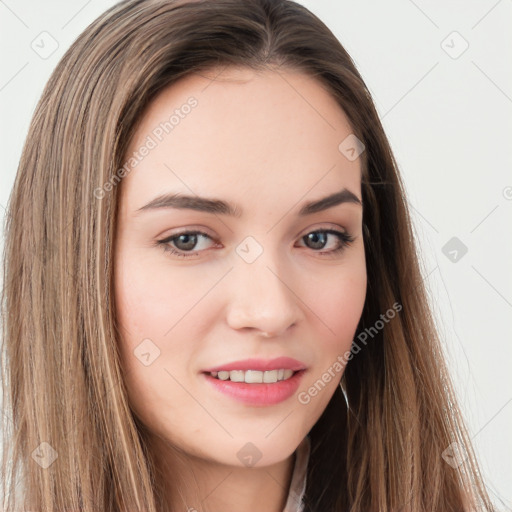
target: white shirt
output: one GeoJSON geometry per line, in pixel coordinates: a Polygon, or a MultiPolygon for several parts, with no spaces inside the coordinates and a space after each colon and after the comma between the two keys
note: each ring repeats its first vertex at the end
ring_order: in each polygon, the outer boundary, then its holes
{"type": "Polygon", "coordinates": [[[294,468],[287,501],[283,512],[302,512],[304,507],[302,500],[305,492],[306,484],[307,470],[310,452],[310,440],[308,436],[306,436],[296,449],[295,454],[296,455],[294,468]]]}

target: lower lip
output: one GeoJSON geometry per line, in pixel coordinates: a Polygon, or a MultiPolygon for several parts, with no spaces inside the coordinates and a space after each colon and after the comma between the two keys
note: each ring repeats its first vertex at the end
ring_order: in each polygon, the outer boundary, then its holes
{"type": "Polygon", "coordinates": [[[243,382],[233,382],[229,380],[224,381],[213,377],[207,373],[203,374],[208,382],[217,390],[240,402],[248,404],[264,406],[277,404],[286,400],[292,396],[297,390],[305,370],[300,370],[288,379],[274,383],[258,383],[250,384],[243,382]]]}

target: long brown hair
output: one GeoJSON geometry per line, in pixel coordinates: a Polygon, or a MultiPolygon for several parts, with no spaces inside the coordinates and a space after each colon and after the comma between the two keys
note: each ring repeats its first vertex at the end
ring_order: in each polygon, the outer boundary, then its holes
{"type": "Polygon", "coordinates": [[[298,70],[316,78],[331,93],[349,118],[354,134],[364,143],[362,180],[364,238],[368,278],[367,296],[357,335],[368,331],[392,304],[400,304],[400,313],[371,336],[347,365],[340,384],[324,412],[309,434],[312,444],[305,499],[306,511],[360,512],[492,510],[450,382],[423,283],[401,178],[370,94],[348,53],[326,26],[307,9],[289,0],[220,0],[210,1],[126,0],[109,9],[80,35],[56,67],[38,104],[27,137],[9,203],[4,261],[2,377],[5,403],[3,465],[4,508],[15,511],[22,505],[38,511],[100,511],[140,510],[151,512],[166,510],[144,428],[131,413],[117,350],[118,331],[113,291],[112,260],[120,175],[125,153],[136,126],[149,102],[164,88],[189,73],[224,66],[298,70]],[[446,463],[442,455],[454,442],[467,456],[460,465],[446,463]]]}

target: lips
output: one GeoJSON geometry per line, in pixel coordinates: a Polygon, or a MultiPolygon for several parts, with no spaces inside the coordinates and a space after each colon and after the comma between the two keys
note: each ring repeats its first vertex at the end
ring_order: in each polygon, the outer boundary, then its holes
{"type": "Polygon", "coordinates": [[[202,372],[207,384],[227,398],[244,403],[249,406],[258,406],[262,407],[274,405],[289,399],[296,393],[306,368],[305,364],[295,359],[285,356],[272,359],[259,359],[255,358],[236,361],[205,369],[202,372]]]}
{"type": "Polygon", "coordinates": [[[250,370],[263,371],[267,371],[284,369],[288,369],[295,372],[306,369],[306,365],[300,361],[292,358],[284,356],[272,359],[259,359],[255,358],[231,362],[202,370],[203,373],[209,373],[223,371],[232,371],[237,370],[246,371],[250,370]]]}
{"type": "Polygon", "coordinates": [[[222,380],[212,377],[210,373],[203,373],[206,384],[212,388],[216,392],[228,399],[243,403],[247,406],[254,407],[265,407],[275,405],[290,399],[297,391],[303,376],[306,370],[303,370],[295,372],[292,376],[287,379],[271,383],[257,383],[235,382],[228,380],[222,380]]]}

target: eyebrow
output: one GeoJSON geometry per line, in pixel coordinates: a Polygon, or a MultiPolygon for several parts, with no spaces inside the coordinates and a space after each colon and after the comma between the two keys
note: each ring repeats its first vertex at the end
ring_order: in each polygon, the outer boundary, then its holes
{"type": "MultiPolygon", "coordinates": [[[[205,198],[197,196],[189,196],[178,193],[173,194],[163,194],[156,197],[148,203],[137,210],[137,212],[166,208],[187,209],[208,213],[226,215],[236,217],[240,217],[244,211],[241,208],[223,200],[214,198],[205,198]]],[[[304,204],[298,213],[299,216],[304,216],[323,211],[343,203],[352,203],[362,206],[361,200],[352,192],[345,188],[340,191],[318,200],[311,201],[304,204]]]]}

